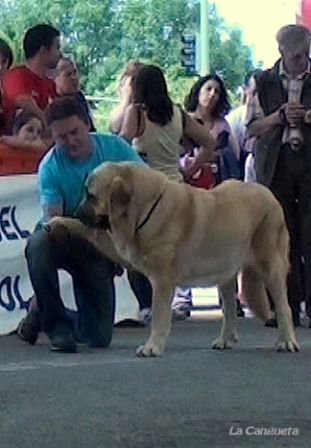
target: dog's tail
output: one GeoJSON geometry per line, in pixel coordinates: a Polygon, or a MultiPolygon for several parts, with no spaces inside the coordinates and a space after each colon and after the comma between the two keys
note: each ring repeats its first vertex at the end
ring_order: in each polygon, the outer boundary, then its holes
{"type": "Polygon", "coordinates": [[[263,283],[262,278],[254,269],[248,266],[242,270],[242,295],[245,302],[248,307],[254,312],[255,316],[264,321],[269,320],[272,316],[272,314],[270,306],[266,289],[263,283]]]}

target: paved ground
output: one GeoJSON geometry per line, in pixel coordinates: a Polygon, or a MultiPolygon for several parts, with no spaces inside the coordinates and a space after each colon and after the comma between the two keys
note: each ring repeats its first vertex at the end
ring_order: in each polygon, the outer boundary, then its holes
{"type": "Polygon", "coordinates": [[[116,328],[112,345],[108,350],[92,349],[81,346],[75,355],[55,354],[49,351],[46,338],[42,336],[35,347],[27,346],[14,335],[0,337],[0,401],[0,448],[186,448],[251,447],[311,447],[311,331],[305,327],[297,329],[302,351],[296,354],[277,354],[272,347],[277,337],[276,329],[268,329],[252,318],[239,318],[240,341],[232,351],[212,351],[210,345],[220,329],[219,311],[205,312],[196,311],[190,321],[174,324],[165,356],[160,359],[139,359],[134,357],[134,349],[146,338],[148,328],[116,328]],[[259,428],[281,430],[288,435],[253,435],[259,428]]]}

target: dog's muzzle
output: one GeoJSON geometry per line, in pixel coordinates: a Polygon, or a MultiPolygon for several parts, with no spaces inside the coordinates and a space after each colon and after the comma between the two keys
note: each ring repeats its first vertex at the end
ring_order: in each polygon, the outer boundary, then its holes
{"type": "Polygon", "coordinates": [[[96,227],[98,227],[105,230],[109,230],[111,229],[109,220],[109,216],[107,215],[101,215],[99,216],[98,217],[98,221],[96,227]]]}
{"type": "Polygon", "coordinates": [[[79,219],[82,223],[89,227],[93,228],[110,229],[109,216],[106,214],[97,214],[94,207],[86,200],[79,205],[74,214],[74,217],[79,219]]]}
{"type": "Polygon", "coordinates": [[[84,224],[88,227],[93,228],[100,228],[106,230],[110,230],[110,226],[109,217],[108,215],[98,215],[95,217],[83,214],[83,213],[78,212],[74,214],[76,218],[77,218],[84,224]]]}

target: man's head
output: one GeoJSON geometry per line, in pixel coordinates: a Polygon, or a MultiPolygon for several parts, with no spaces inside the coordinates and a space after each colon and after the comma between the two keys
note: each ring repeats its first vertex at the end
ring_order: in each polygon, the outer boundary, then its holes
{"type": "Polygon", "coordinates": [[[310,31],[305,27],[301,25],[286,25],[279,30],[276,36],[279,48],[279,51],[282,57],[286,69],[289,74],[300,74],[306,69],[308,61],[310,47],[311,37],[310,31]]]}
{"type": "Polygon", "coordinates": [[[89,136],[90,123],[89,118],[80,103],[73,97],[64,96],[55,99],[48,105],[45,111],[45,118],[47,126],[51,129],[52,136],[54,140],[68,155],[72,159],[79,160],[83,160],[87,159],[91,152],[92,148],[89,136]]]}
{"type": "Polygon", "coordinates": [[[27,30],[24,38],[23,45],[26,60],[32,59],[36,56],[40,56],[42,63],[46,65],[47,68],[54,68],[56,65],[61,55],[60,52],[60,34],[58,30],[52,26],[48,24],[39,24],[27,30]]]}
{"type": "Polygon", "coordinates": [[[54,79],[56,86],[57,93],[60,95],[75,95],[78,91],[80,87],[79,84],[79,80],[77,67],[74,61],[68,56],[62,56],[58,62],[56,69],[56,75],[54,79]]]}

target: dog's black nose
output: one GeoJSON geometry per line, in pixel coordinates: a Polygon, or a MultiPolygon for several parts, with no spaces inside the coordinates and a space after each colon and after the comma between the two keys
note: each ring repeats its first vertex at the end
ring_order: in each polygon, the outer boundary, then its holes
{"type": "Polygon", "coordinates": [[[111,229],[109,220],[109,216],[107,215],[101,215],[99,218],[98,227],[99,227],[105,230],[109,230],[111,229]]]}

